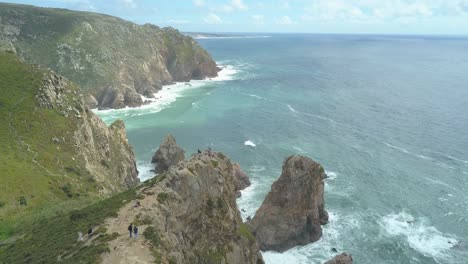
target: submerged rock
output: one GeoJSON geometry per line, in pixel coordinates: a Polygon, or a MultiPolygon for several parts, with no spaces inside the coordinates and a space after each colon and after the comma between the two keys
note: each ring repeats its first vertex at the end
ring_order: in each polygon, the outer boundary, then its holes
{"type": "Polygon", "coordinates": [[[327,264],[351,264],[353,263],[353,259],[352,256],[346,253],[342,253],[342,254],[336,256],[332,259],[324,263],[327,264]]]}
{"type": "Polygon", "coordinates": [[[175,165],[181,161],[185,159],[185,151],[177,145],[175,138],[169,133],[163,141],[153,156],[151,163],[156,164],[155,172],[159,174],[164,172],[168,170],[171,166],[175,165]]]}
{"type": "Polygon", "coordinates": [[[282,252],[298,245],[304,245],[316,241],[321,237],[322,233],[321,225],[328,223],[328,214],[324,208],[324,184],[323,180],[325,176],[323,167],[309,158],[299,155],[289,157],[284,161],[282,173],[278,180],[274,182],[269,193],[251,221],[249,222],[249,226],[252,232],[257,238],[261,250],[271,250],[282,252]]]}

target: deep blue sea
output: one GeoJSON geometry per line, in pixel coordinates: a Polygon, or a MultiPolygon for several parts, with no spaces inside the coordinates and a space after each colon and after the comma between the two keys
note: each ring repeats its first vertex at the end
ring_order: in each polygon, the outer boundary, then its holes
{"type": "Polygon", "coordinates": [[[333,35],[272,35],[255,37],[199,39],[200,43],[224,69],[217,79],[168,86],[156,97],[161,97],[158,102],[141,108],[98,112],[108,124],[117,118],[125,119],[130,142],[136,151],[142,180],[151,176],[150,158],[166,134],[172,133],[189,155],[198,149],[210,147],[223,152],[239,163],[249,175],[253,183],[238,201],[239,207],[245,210],[242,217],[253,216],[274,181],[280,176],[283,159],[297,153],[309,156],[323,165],[330,177],[326,180],[325,199],[331,222],[325,226],[322,239],[316,243],[294,248],[284,253],[263,252],[266,263],[322,263],[333,256],[332,247],[351,253],[358,264],[411,263],[468,263],[468,37],[333,35]]]}

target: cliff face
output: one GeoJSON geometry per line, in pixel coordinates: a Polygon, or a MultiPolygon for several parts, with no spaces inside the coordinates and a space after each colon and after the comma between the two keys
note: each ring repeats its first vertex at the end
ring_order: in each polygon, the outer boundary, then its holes
{"type": "Polygon", "coordinates": [[[139,183],[132,147],[127,142],[124,124],[120,120],[108,127],[86,107],[80,89],[65,78],[52,72],[22,63],[14,55],[0,52],[0,123],[0,141],[2,145],[2,155],[0,155],[0,181],[5,183],[0,186],[0,200],[5,202],[4,210],[18,212],[23,208],[82,197],[96,196],[101,197],[117,191],[121,191],[139,183]]]}
{"type": "MultiPolygon", "coordinates": [[[[143,197],[140,201],[140,206],[133,209],[123,208],[116,219],[110,219],[108,231],[110,235],[113,231],[113,227],[123,222],[127,225],[131,222],[139,226],[139,230],[150,243],[139,241],[137,248],[149,246],[158,263],[234,263],[263,263],[255,238],[243,223],[235,199],[236,188],[232,162],[224,154],[206,151],[201,154],[193,155],[190,159],[182,161],[148,183],[140,190],[143,197]]],[[[111,252],[104,255],[104,263],[110,263],[115,259],[123,259],[125,263],[136,263],[135,260],[148,253],[139,254],[136,250],[128,250],[127,235],[123,238],[119,238],[110,244],[111,252]]],[[[122,226],[115,230],[120,233],[126,226],[122,226]]]]}
{"type": "Polygon", "coordinates": [[[217,76],[217,67],[207,52],[192,38],[181,34],[173,28],[161,28],[148,24],[141,26],[115,17],[93,13],[0,3],[0,50],[9,50],[15,52],[26,61],[43,65],[79,84],[86,92],[86,101],[89,106],[120,108],[127,106],[138,106],[144,103],[140,95],[150,97],[164,85],[177,81],[187,81],[191,79],[200,79],[217,76]]]}
{"type": "Polygon", "coordinates": [[[298,155],[287,158],[284,163],[282,173],[278,180],[274,182],[269,193],[249,224],[252,233],[257,237],[259,244],[261,250],[273,250],[282,252],[298,245],[304,245],[316,241],[321,237],[322,233],[321,225],[328,223],[328,215],[324,208],[324,179],[325,175],[324,170],[321,165],[306,157],[298,155]]]}

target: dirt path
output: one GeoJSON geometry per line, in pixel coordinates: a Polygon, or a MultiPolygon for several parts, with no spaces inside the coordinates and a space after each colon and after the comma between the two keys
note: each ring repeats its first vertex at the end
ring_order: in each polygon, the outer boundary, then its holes
{"type": "Polygon", "coordinates": [[[102,263],[107,264],[137,264],[154,263],[154,259],[151,253],[150,248],[141,234],[145,231],[146,226],[138,226],[139,232],[138,238],[130,238],[127,228],[129,224],[133,222],[137,214],[143,209],[143,204],[138,209],[134,207],[135,203],[134,200],[120,209],[117,218],[111,218],[106,220],[105,225],[107,228],[107,233],[112,234],[115,232],[119,234],[117,238],[109,242],[110,252],[103,255],[102,263]]]}

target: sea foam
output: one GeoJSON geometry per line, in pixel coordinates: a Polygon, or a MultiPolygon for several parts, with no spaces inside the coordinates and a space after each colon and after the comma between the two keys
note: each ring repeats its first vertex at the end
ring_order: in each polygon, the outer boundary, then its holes
{"type": "Polygon", "coordinates": [[[410,247],[428,257],[438,258],[439,257],[443,257],[447,251],[458,243],[458,241],[454,236],[442,233],[434,227],[428,224],[424,218],[416,218],[405,212],[398,212],[400,213],[391,214],[384,216],[381,221],[381,225],[388,235],[393,236],[402,236],[406,238],[406,240],[410,247]]]}
{"type": "Polygon", "coordinates": [[[97,114],[106,122],[110,122],[118,118],[133,116],[140,116],[159,112],[164,109],[177,100],[178,97],[182,96],[184,91],[198,88],[213,82],[231,81],[239,71],[231,65],[220,65],[221,71],[219,71],[217,77],[209,78],[202,80],[193,80],[189,82],[179,82],[170,85],[166,85],[159,91],[153,94],[155,98],[150,98],[142,96],[142,100],[148,104],[137,107],[128,107],[121,109],[108,109],[104,110],[92,109],[97,114]]]}
{"type": "Polygon", "coordinates": [[[245,146],[256,147],[256,145],[253,141],[249,140],[246,140],[244,143],[245,146]]]}

